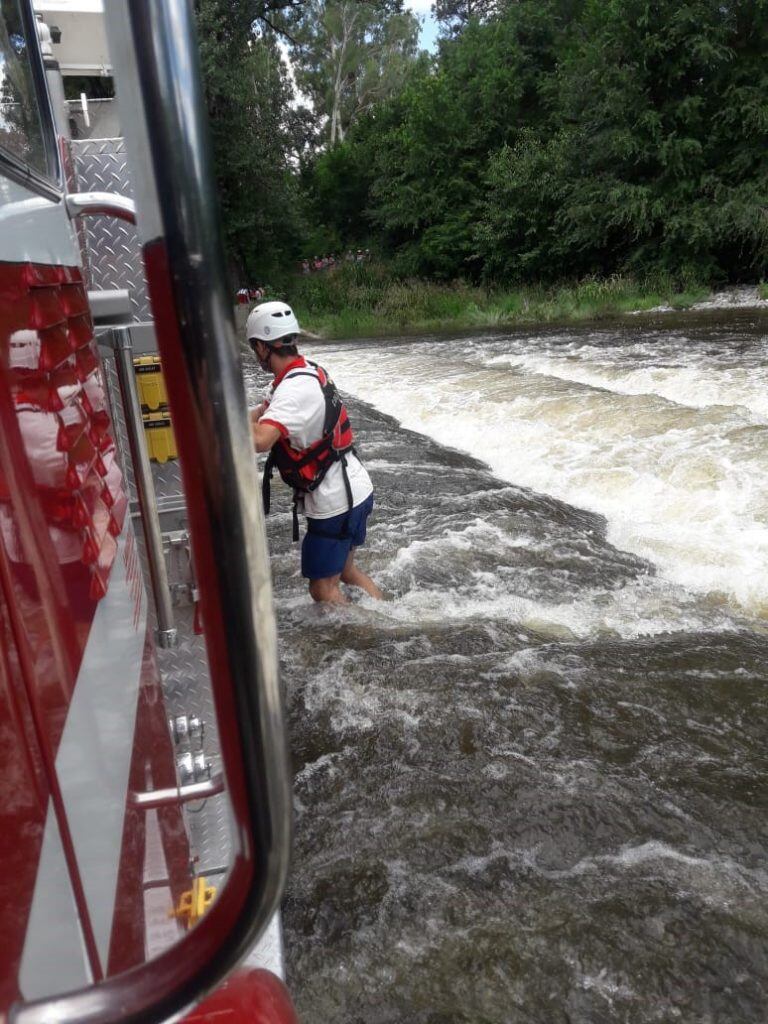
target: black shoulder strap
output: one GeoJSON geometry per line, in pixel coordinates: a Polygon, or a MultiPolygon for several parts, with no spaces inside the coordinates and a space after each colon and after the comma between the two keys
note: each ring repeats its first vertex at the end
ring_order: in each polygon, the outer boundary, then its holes
{"type": "Polygon", "coordinates": [[[318,381],[319,383],[319,378],[316,374],[309,372],[305,370],[297,370],[289,373],[284,377],[282,383],[284,380],[293,379],[300,376],[307,376],[318,381]]]}
{"type": "MultiPolygon", "coordinates": [[[[326,406],[323,429],[324,436],[330,434],[334,428],[342,408],[341,400],[335,385],[326,372],[322,371],[325,376],[325,384],[320,380],[319,373],[314,373],[299,369],[288,373],[282,380],[292,379],[301,376],[307,376],[317,381],[322,391],[326,406]]],[[[322,368],[317,364],[307,360],[308,365],[312,366],[319,372],[322,368]]],[[[342,425],[342,430],[346,429],[346,425],[342,425]]]]}
{"type": "Polygon", "coordinates": [[[292,538],[294,543],[298,542],[300,538],[299,520],[298,511],[299,496],[297,491],[294,490],[292,510],[292,538]]]}
{"type": "Polygon", "coordinates": [[[264,467],[262,479],[262,499],[264,512],[267,516],[270,512],[271,498],[271,482],[275,461],[274,448],[270,450],[264,467]]]}

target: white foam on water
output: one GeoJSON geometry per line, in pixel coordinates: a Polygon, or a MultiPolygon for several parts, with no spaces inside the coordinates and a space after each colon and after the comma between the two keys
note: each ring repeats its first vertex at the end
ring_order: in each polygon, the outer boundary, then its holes
{"type": "MultiPolygon", "coordinates": [[[[377,346],[374,360],[352,345],[323,350],[322,356],[340,387],[398,418],[402,425],[485,460],[498,477],[606,515],[611,543],[653,562],[667,580],[762,616],[768,615],[768,444],[768,370],[750,353],[710,351],[675,337],[655,345],[647,341],[608,349],[599,339],[571,341],[566,338],[522,338],[377,346]],[[751,364],[750,377],[738,362],[751,364]]],[[[435,604],[434,613],[452,614],[451,608],[435,604]]]]}
{"type": "Polygon", "coordinates": [[[482,545],[483,550],[502,551],[509,549],[537,547],[537,542],[525,535],[510,535],[498,527],[479,517],[475,517],[469,522],[456,529],[444,528],[441,533],[425,541],[412,540],[400,548],[388,570],[394,575],[424,556],[433,557],[438,550],[445,555],[449,549],[460,552],[472,552],[482,545]]]}
{"type": "Polygon", "coordinates": [[[740,286],[722,290],[713,294],[707,298],[696,303],[691,308],[695,310],[713,310],[743,308],[768,308],[768,300],[763,298],[757,286],[740,286]]]}
{"type": "Polygon", "coordinates": [[[461,858],[453,864],[452,869],[477,876],[485,873],[496,861],[505,860],[511,868],[523,866],[551,879],[567,879],[595,873],[635,871],[654,872],[663,869],[677,872],[692,884],[698,882],[702,899],[720,902],[727,891],[736,888],[764,893],[768,887],[768,873],[761,869],[750,868],[728,856],[716,857],[698,857],[687,854],[660,840],[649,840],[636,846],[625,846],[615,853],[587,855],[566,868],[553,868],[540,865],[538,847],[507,850],[498,840],[494,840],[488,853],[483,855],[469,855],[461,858]]]}
{"type": "MultiPolygon", "coordinates": [[[[353,733],[357,738],[364,732],[377,730],[383,720],[399,722],[405,735],[410,731],[415,735],[419,726],[422,713],[429,713],[430,695],[407,687],[373,687],[369,678],[356,671],[361,658],[356,651],[345,651],[332,663],[315,671],[304,691],[304,701],[308,713],[317,718],[323,712],[330,713],[331,725],[337,734],[353,733]]],[[[317,765],[326,766],[322,757],[317,765]]],[[[343,608],[341,616],[348,611],[343,608]]]]}
{"type": "Polygon", "coordinates": [[[619,979],[604,967],[597,974],[581,973],[579,982],[582,988],[587,991],[594,991],[602,997],[612,1006],[617,999],[624,1000],[629,1000],[635,997],[635,991],[624,982],[619,979]]]}
{"type": "Polygon", "coordinates": [[[593,863],[632,868],[645,863],[661,860],[671,860],[690,867],[709,869],[713,866],[713,862],[704,858],[695,857],[685,854],[662,842],[652,840],[633,847],[626,847],[614,855],[606,855],[595,858],[593,863]]]}
{"type": "Polygon", "coordinates": [[[337,776],[339,773],[336,763],[342,755],[339,751],[322,755],[314,761],[306,764],[295,774],[294,779],[295,786],[305,782],[310,778],[318,773],[325,772],[332,777],[337,776]]]}
{"type": "Polygon", "coordinates": [[[696,364],[623,366],[615,361],[616,351],[612,354],[593,346],[582,346],[565,357],[530,354],[500,355],[487,359],[488,366],[509,367],[577,383],[581,383],[625,395],[657,395],[675,403],[695,408],[704,408],[717,405],[739,407],[754,413],[761,419],[768,421],[768,367],[729,365],[717,366],[696,364]]]}
{"type": "MultiPolygon", "coordinates": [[[[366,467],[370,470],[389,472],[401,472],[403,467],[400,463],[384,459],[367,457],[365,461],[366,467]]],[[[409,463],[409,470],[414,471],[420,471],[434,472],[434,464],[428,463],[421,464],[415,463],[409,463]]]]}
{"type": "MultiPolygon", "coordinates": [[[[599,636],[627,639],[701,630],[710,632],[729,631],[734,628],[734,617],[716,606],[704,606],[683,589],[671,587],[661,579],[643,576],[616,590],[582,589],[578,601],[548,602],[503,589],[498,579],[484,580],[479,573],[463,586],[412,587],[396,600],[381,605],[364,599],[362,603],[375,615],[377,628],[398,628],[404,624],[441,625],[475,620],[512,622],[545,638],[565,641],[599,636]]],[[[391,566],[376,577],[386,586],[392,575],[410,556],[410,549],[417,543],[423,554],[440,546],[435,542],[413,542],[406,549],[402,549],[391,566]]]]}

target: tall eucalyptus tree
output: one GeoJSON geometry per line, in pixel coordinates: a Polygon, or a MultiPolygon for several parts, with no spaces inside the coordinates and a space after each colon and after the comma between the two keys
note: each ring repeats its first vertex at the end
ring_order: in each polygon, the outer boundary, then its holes
{"type": "Polygon", "coordinates": [[[332,146],[343,140],[351,124],[374,105],[384,100],[399,88],[406,67],[416,57],[419,28],[418,19],[409,11],[404,10],[402,0],[308,0],[290,21],[290,32],[294,43],[292,51],[297,84],[310,99],[317,116],[324,122],[326,142],[332,146]]]}

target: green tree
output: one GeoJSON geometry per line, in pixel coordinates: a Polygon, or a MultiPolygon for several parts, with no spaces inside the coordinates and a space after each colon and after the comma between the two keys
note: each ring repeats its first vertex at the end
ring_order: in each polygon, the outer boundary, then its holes
{"type": "Polygon", "coordinates": [[[768,7],[764,0],[661,2],[642,0],[588,0],[576,31],[561,49],[558,72],[549,89],[551,116],[543,130],[529,132],[513,146],[491,156],[488,179],[490,190],[476,238],[488,275],[515,279],[661,269],[683,277],[754,277],[764,273],[768,248],[768,148],[768,7]]]}
{"type": "Polygon", "coordinates": [[[437,56],[414,56],[416,26],[402,12],[402,0],[241,0],[197,0],[228,239],[242,266],[289,260],[301,231],[294,154],[303,153],[300,179],[315,245],[367,244],[390,256],[398,272],[446,279],[465,276],[508,282],[662,270],[680,277],[750,279],[767,275],[768,254],[768,0],[503,0],[485,5],[436,0],[448,28],[437,56]],[[290,42],[300,83],[312,100],[312,110],[290,106],[290,89],[271,27],[290,42]],[[265,29],[257,39],[250,28],[255,23],[265,29]]]}
{"type": "MultiPolygon", "coordinates": [[[[309,248],[324,251],[367,245],[372,241],[373,229],[369,215],[370,195],[376,171],[376,156],[389,129],[399,121],[398,102],[393,100],[378,104],[354,123],[345,141],[318,151],[304,166],[302,176],[303,187],[308,200],[310,221],[317,227],[317,242],[309,248]]],[[[422,56],[408,71],[406,77],[417,75],[426,58],[422,56]]]]}
{"type": "Polygon", "coordinates": [[[458,32],[470,21],[474,19],[486,19],[498,13],[503,8],[504,0],[435,0],[431,7],[432,13],[443,29],[450,33],[458,32]]]}
{"type": "Polygon", "coordinates": [[[326,124],[325,137],[331,146],[344,140],[350,126],[373,105],[384,100],[398,88],[408,65],[415,58],[419,28],[418,21],[413,14],[402,10],[402,0],[308,0],[291,24],[297,85],[311,99],[316,116],[326,124]]]}
{"type": "Polygon", "coordinates": [[[263,280],[287,265],[298,254],[303,227],[297,180],[289,158],[295,146],[292,91],[285,63],[272,34],[255,35],[251,29],[257,13],[264,10],[265,4],[236,4],[227,0],[196,0],[198,35],[214,153],[214,162],[225,235],[233,276],[240,281],[263,280]]]}
{"type": "Polygon", "coordinates": [[[423,65],[420,76],[412,80],[396,103],[397,122],[384,132],[373,153],[375,171],[370,189],[369,212],[372,223],[381,230],[384,244],[393,252],[396,266],[403,272],[445,278],[481,275],[483,263],[477,249],[475,233],[487,190],[486,175],[489,156],[515,140],[526,125],[544,124],[549,116],[544,98],[546,84],[556,69],[562,28],[558,8],[530,1],[487,23],[470,22],[458,37],[444,42],[435,66],[423,65]]]}

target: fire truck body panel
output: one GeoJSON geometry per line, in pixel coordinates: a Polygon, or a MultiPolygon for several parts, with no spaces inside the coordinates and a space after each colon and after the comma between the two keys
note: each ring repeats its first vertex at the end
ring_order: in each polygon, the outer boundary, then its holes
{"type": "Polygon", "coordinates": [[[75,229],[63,210],[61,200],[57,201],[34,192],[8,177],[0,176],[0,261],[12,264],[29,263],[53,266],[67,266],[80,265],[80,252],[75,229]]]}
{"type": "MultiPolygon", "coordinates": [[[[9,644],[6,657],[8,700],[16,699],[17,746],[37,748],[26,756],[38,764],[35,827],[7,824],[28,872],[12,876],[14,890],[2,904],[14,919],[3,930],[18,962],[18,991],[26,1000],[72,989],[109,973],[112,958],[124,968],[144,960],[144,927],[120,927],[111,952],[122,861],[143,854],[143,820],[137,820],[127,847],[124,827],[132,761],[142,769],[136,789],[176,785],[173,752],[163,712],[152,729],[152,708],[162,705],[157,667],[147,632],[147,600],[106,401],[106,390],[79,267],[72,263],[74,241],[63,203],[51,202],[12,184],[3,192],[16,200],[4,206],[3,255],[21,254],[31,261],[0,263],[0,421],[2,425],[0,526],[3,592],[9,644]],[[125,936],[136,935],[130,951],[125,936]]],[[[174,842],[176,864],[165,875],[182,875],[178,892],[188,880],[188,846],[174,842]]],[[[18,774],[9,772],[2,778],[4,814],[18,802],[18,774]]],[[[159,831],[179,832],[179,810],[159,814],[159,831]]],[[[141,901],[133,900],[134,915],[141,915],[141,901]]]]}
{"type": "MultiPolygon", "coordinates": [[[[16,648],[12,638],[9,610],[4,589],[0,597],[0,627],[2,631],[2,657],[0,661],[0,715],[2,719],[2,741],[0,745],[0,771],[4,781],[0,798],[0,856],[3,868],[0,880],[0,919],[4,940],[0,948],[0,1006],[7,1007],[20,996],[18,976],[42,848],[47,815],[48,787],[41,757],[34,740],[34,728],[16,648]]],[[[60,836],[56,827],[49,834],[50,851],[47,855],[56,877],[50,908],[56,919],[55,931],[61,942],[68,977],[86,979],[82,940],[78,930],[76,910],[60,836]]],[[[5,562],[4,552],[0,557],[5,562]]]]}
{"type": "MultiPolygon", "coordinates": [[[[118,546],[107,593],[97,607],[85,647],[56,755],[55,766],[95,941],[100,967],[107,971],[134,732],[125,725],[135,721],[146,631],[146,602],[136,584],[127,577],[135,542],[131,541],[118,546]]],[[[57,963],[50,933],[51,897],[56,890],[59,864],[45,854],[55,847],[48,834],[58,832],[54,815],[49,811],[21,967],[20,986],[25,998],[35,998],[76,987],[82,979],[65,976],[58,964],[54,980],[40,971],[41,964],[57,963]]]]}
{"type": "Polygon", "coordinates": [[[63,726],[80,646],[74,618],[66,616],[63,580],[55,580],[46,603],[35,589],[29,548],[58,566],[57,549],[64,558],[68,540],[62,532],[45,524],[37,489],[55,474],[55,442],[50,442],[51,426],[56,433],[55,417],[34,403],[32,394],[23,405],[18,402],[19,382],[12,379],[23,375],[27,389],[36,387],[34,362],[39,361],[39,334],[30,330],[29,281],[77,261],[77,245],[61,204],[29,190],[4,175],[0,179],[0,411],[3,439],[0,449],[1,494],[0,515],[0,567],[3,645],[2,672],[3,734],[0,785],[2,863],[0,909],[3,943],[0,948],[3,1001],[5,1007],[22,993],[20,976],[27,937],[45,934],[61,954],[50,961],[54,984],[76,985],[91,980],[63,840],[51,798],[46,762],[54,758],[63,726]],[[33,907],[35,892],[45,901],[53,926],[40,928],[40,912],[33,907]],[[53,645],[50,631],[54,622],[66,622],[59,644],[53,645]],[[51,607],[51,599],[60,601],[58,609],[51,607]]]}
{"type": "MultiPolygon", "coordinates": [[[[24,798],[20,770],[2,773],[3,836],[14,838],[3,865],[19,862],[23,869],[4,872],[2,981],[17,995],[29,1000],[77,988],[109,973],[111,958],[122,970],[145,959],[144,925],[130,927],[116,887],[124,858],[142,854],[143,816],[136,816],[130,849],[124,847],[124,822],[134,744],[146,746],[138,789],[147,787],[146,766],[154,765],[155,784],[176,785],[173,753],[163,712],[159,729],[149,730],[146,721],[153,702],[145,698],[135,731],[140,684],[162,705],[157,667],[147,634],[147,598],[107,405],[105,383],[91,321],[80,262],[80,244],[60,193],[55,199],[0,172],[0,532],[5,630],[5,703],[17,713],[6,718],[4,750],[11,762],[35,764],[34,802],[24,798]],[[111,956],[113,920],[121,920],[111,956]]],[[[189,880],[187,843],[174,843],[178,862],[164,873],[189,880]]],[[[153,812],[162,831],[179,832],[179,810],[153,812]]],[[[137,917],[142,900],[129,901],[137,917]]]]}
{"type": "MultiPolygon", "coordinates": [[[[155,962],[158,991],[166,992],[173,973],[167,951],[186,934],[175,913],[201,880],[199,848],[190,845],[190,816],[185,813],[185,780],[178,775],[178,737],[169,730],[168,681],[189,673],[185,655],[204,661],[205,647],[194,635],[191,605],[181,613],[188,636],[179,653],[155,648],[158,607],[148,588],[148,535],[137,538],[132,519],[146,528],[146,510],[137,502],[124,424],[128,411],[114,385],[115,360],[99,348],[88,298],[82,239],[59,187],[58,156],[38,53],[16,36],[11,46],[34,64],[35,99],[45,154],[27,176],[16,158],[8,159],[0,95],[0,868],[0,1018],[37,1019],[29,1000],[47,999],[109,979],[127,978],[112,997],[107,983],[79,1004],[101,1020],[124,1019],[132,1001],[152,996],[152,971],[140,976],[134,969],[155,962]]],[[[196,1011],[195,1020],[254,1020],[282,1024],[296,1020],[285,989],[273,974],[261,970],[242,973],[196,1011]]],[[[232,836],[218,846],[218,873],[247,880],[255,842],[243,832],[242,782],[237,813],[223,793],[224,780],[199,781],[193,780],[232,836]]],[[[264,786],[285,801],[280,709],[275,694],[267,567],[257,571],[266,654],[259,669],[271,690],[264,701],[266,750],[276,752],[277,779],[250,785],[249,799],[264,786]]],[[[262,881],[262,906],[274,906],[284,868],[286,827],[262,800],[262,856],[276,861],[270,879],[262,881]]],[[[212,905],[217,924],[197,946],[213,959],[228,932],[256,932],[236,921],[237,896],[212,905]]],[[[151,237],[160,237],[161,220],[146,152],[135,161],[151,237]]],[[[279,923],[273,918],[265,940],[279,971],[281,964],[279,923]]],[[[58,1020],[84,1020],[86,1014],[67,1017],[63,1004],[50,1012],[58,1020]]],[[[21,0],[16,8],[31,25],[31,4],[21,0]]],[[[5,16],[12,4],[0,11],[0,59],[5,16]]],[[[255,922],[263,913],[248,891],[255,922]]],[[[210,689],[206,668],[197,681],[210,689]]],[[[262,949],[248,963],[264,964],[262,949]]],[[[125,96],[137,87],[126,79],[125,96]]]]}

